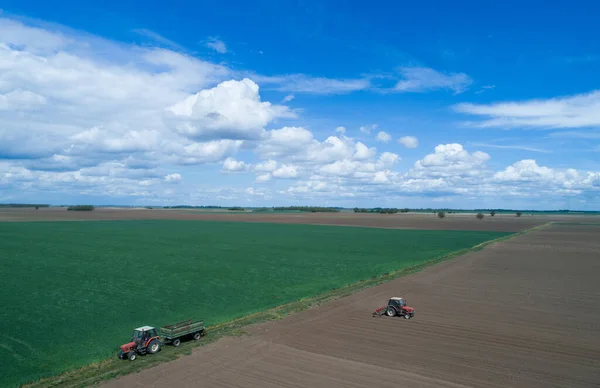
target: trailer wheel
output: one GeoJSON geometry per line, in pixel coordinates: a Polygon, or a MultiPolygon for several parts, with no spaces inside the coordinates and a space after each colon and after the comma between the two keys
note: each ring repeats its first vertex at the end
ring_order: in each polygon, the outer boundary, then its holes
{"type": "Polygon", "coordinates": [[[179,340],[181,339],[177,338],[173,340],[172,341],[173,346],[177,347],[179,346],[181,341],[179,340]]]}
{"type": "Polygon", "coordinates": [[[396,315],[396,312],[394,308],[393,307],[389,307],[386,311],[386,315],[390,317],[392,317],[396,315]]]}
{"type": "Polygon", "coordinates": [[[195,332],[197,333],[194,333],[193,337],[195,340],[199,340],[201,337],[201,336],[200,332],[195,332]]]}
{"type": "Polygon", "coordinates": [[[131,352],[128,354],[128,358],[130,361],[134,361],[136,358],[137,357],[135,352],[131,352]]]}
{"type": "Polygon", "coordinates": [[[405,319],[410,319],[410,317],[411,319],[410,314],[406,313],[404,316],[405,319]]]}
{"type": "Polygon", "coordinates": [[[159,351],[160,347],[160,343],[159,341],[155,339],[156,340],[152,340],[148,346],[148,353],[153,354],[154,354],[159,351]]]}

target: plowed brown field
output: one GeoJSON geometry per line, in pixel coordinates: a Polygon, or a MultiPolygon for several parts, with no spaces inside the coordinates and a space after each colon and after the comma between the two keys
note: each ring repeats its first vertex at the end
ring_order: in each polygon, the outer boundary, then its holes
{"type": "MultiPolygon", "coordinates": [[[[194,351],[192,355],[105,383],[104,387],[303,387],[495,387],[599,387],[600,381],[600,226],[554,225],[490,245],[481,251],[468,254],[425,270],[291,316],[283,320],[259,325],[249,329],[249,335],[223,339],[194,351]],[[403,296],[417,311],[414,319],[372,317],[371,313],[391,296],[403,296]]],[[[474,220],[461,225],[475,225],[487,222],[487,218],[481,222],[474,220]]]]}

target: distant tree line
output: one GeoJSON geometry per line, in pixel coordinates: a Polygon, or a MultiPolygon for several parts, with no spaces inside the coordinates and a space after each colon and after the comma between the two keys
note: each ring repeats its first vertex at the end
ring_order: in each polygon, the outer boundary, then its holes
{"type": "Polygon", "coordinates": [[[66,209],[69,211],[92,211],[96,208],[92,205],[73,205],[75,206],[70,206],[66,209]]]}
{"type": "Polygon", "coordinates": [[[354,212],[357,213],[376,213],[387,214],[404,213],[408,213],[410,209],[406,208],[401,209],[395,208],[360,208],[356,207],[358,208],[354,208],[354,212]]]}
{"type": "Polygon", "coordinates": [[[166,209],[223,209],[226,207],[220,206],[215,206],[211,205],[207,206],[201,206],[181,205],[177,205],[173,206],[164,206],[161,208],[166,209]]]}
{"type": "Polygon", "coordinates": [[[41,207],[46,208],[50,206],[47,204],[22,204],[14,203],[10,203],[8,204],[0,204],[0,208],[39,208],[41,207]]]}
{"type": "Polygon", "coordinates": [[[313,212],[340,212],[339,208],[328,207],[306,206],[291,206],[287,207],[273,207],[272,209],[275,211],[292,211],[313,212]]]}
{"type": "Polygon", "coordinates": [[[242,207],[230,207],[226,210],[235,211],[243,211],[246,209],[242,207]]]}

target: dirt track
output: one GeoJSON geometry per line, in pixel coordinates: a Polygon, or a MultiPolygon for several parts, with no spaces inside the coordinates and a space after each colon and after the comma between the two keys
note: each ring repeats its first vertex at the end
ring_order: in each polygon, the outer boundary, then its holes
{"type": "Polygon", "coordinates": [[[105,387],[129,386],[260,387],[398,387],[600,387],[600,340],[598,325],[600,318],[600,247],[598,226],[554,225],[489,247],[423,271],[295,315],[281,321],[258,325],[250,329],[250,335],[239,338],[228,338],[198,349],[190,356],[106,383],[105,387]],[[393,295],[404,296],[417,311],[413,320],[371,316],[371,312],[393,295]]]}
{"type": "Polygon", "coordinates": [[[0,221],[71,221],[94,220],[153,219],[201,220],[222,221],[257,222],[320,224],[390,228],[462,230],[519,231],[551,221],[563,221],[576,220],[581,221],[582,217],[563,215],[541,215],[517,217],[513,214],[499,214],[493,217],[487,216],[482,220],[476,219],[474,214],[448,214],[445,219],[440,219],[432,213],[414,213],[389,215],[385,214],[358,214],[350,212],[330,213],[277,213],[273,214],[253,213],[203,213],[192,210],[164,210],[99,208],[91,212],[68,211],[64,208],[52,208],[28,209],[6,208],[0,210],[0,221]]]}

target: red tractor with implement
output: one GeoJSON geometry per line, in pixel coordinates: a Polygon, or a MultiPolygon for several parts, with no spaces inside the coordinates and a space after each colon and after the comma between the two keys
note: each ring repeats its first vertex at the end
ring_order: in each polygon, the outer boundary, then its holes
{"type": "Polygon", "coordinates": [[[406,305],[406,301],[400,297],[393,297],[389,299],[389,300],[387,305],[379,308],[373,312],[373,317],[378,316],[386,315],[390,317],[402,316],[406,319],[414,318],[415,309],[406,305]]]}

